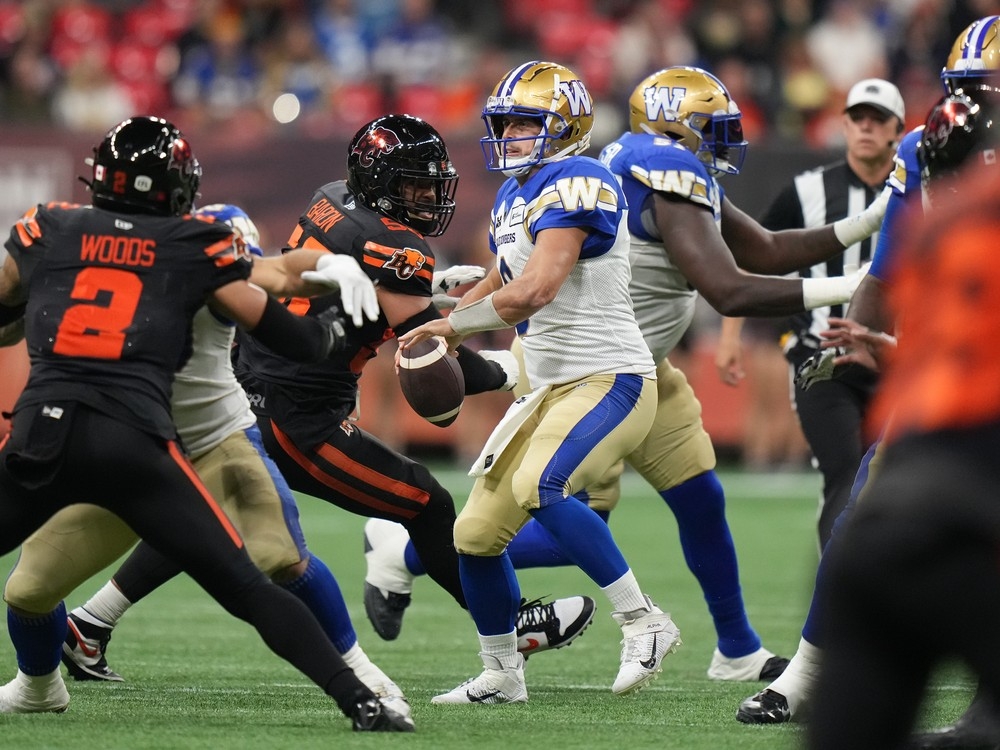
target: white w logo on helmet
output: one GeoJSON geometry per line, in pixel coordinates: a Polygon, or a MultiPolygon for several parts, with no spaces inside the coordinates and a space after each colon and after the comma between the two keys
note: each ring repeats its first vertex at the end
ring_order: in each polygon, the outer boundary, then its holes
{"type": "Polygon", "coordinates": [[[644,97],[646,117],[651,123],[661,118],[669,122],[676,121],[682,101],[688,92],[686,87],[669,87],[657,86],[646,88],[643,93],[644,97]]]}
{"type": "Polygon", "coordinates": [[[568,81],[560,81],[558,85],[558,90],[561,96],[565,96],[568,101],[569,109],[572,116],[577,117],[581,115],[591,115],[593,107],[591,98],[584,85],[581,80],[572,80],[568,81]]]}

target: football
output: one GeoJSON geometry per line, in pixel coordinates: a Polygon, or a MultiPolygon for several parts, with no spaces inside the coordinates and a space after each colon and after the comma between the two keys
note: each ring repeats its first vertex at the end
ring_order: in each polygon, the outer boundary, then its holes
{"type": "Polygon", "coordinates": [[[399,362],[399,379],[402,393],[415,412],[431,423],[441,427],[447,427],[455,421],[461,409],[465,394],[465,385],[463,373],[456,357],[448,355],[446,342],[441,338],[430,338],[401,351],[399,362]]]}

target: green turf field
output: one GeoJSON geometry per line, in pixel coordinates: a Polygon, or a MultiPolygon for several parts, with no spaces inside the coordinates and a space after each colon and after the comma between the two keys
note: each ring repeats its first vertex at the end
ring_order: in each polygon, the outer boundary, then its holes
{"type": "MultiPolygon", "coordinates": [[[[117,629],[108,660],[128,680],[125,684],[69,683],[73,703],[64,715],[0,715],[0,747],[41,748],[331,748],[407,747],[435,749],[550,748],[656,748],[660,750],[789,749],[801,746],[800,726],[746,727],[733,719],[739,701],[759,688],[757,683],[714,683],[704,675],[714,647],[714,634],[700,591],[681,559],[674,520],[662,501],[633,475],[626,475],[622,503],[612,519],[612,529],[645,590],[671,615],[682,631],[683,647],[666,660],[664,674],[650,688],[624,699],[609,692],[618,664],[620,632],[609,616],[610,607],[594,584],[575,568],[523,571],[520,576],[524,596],[588,594],[598,600],[598,614],[589,629],[572,647],[532,657],[526,670],[530,701],[526,705],[451,707],[430,705],[429,698],[480,672],[475,629],[470,619],[428,579],[419,580],[398,641],[382,643],[365,619],[361,597],[364,568],[361,535],[363,520],[306,496],[300,500],[304,528],[312,549],[327,562],[342,584],[362,645],[379,665],[399,683],[411,701],[418,733],[405,736],[355,735],[332,703],[299,673],[270,653],[249,626],[231,618],[187,579],[174,580],[131,611],[117,629]]],[[[740,554],[744,592],[751,618],[769,648],[788,657],[794,650],[811,592],[816,560],[814,522],[819,480],[815,475],[722,473],[733,534],[740,554]]],[[[924,721],[937,724],[953,718],[967,702],[972,684],[965,674],[954,668],[938,677],[924,721]]],[[[14,654],[8,639],[0,636],[0,680],[14,675],[14,654]]],[[[440,479],[461,499],[470,484],[462,472],[440,471],[440,479]]],[[[80,604],[110,572],[80,588],[68,606],[80,604]]],[[[16,558],[0,558],[0,574],[6,575],[16,558]]]]}

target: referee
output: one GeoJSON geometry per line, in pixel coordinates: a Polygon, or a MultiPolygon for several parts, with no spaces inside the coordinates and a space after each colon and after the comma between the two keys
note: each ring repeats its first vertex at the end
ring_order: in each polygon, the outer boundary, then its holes
{"type": "MultiPolygon", "coordinates": [[[[881,191],[893,167],[895,148],[904,128],[904,102],[897,87],[882,79],[863,79],[849,90],[843,117],[846,151],[843,160],[799,174],[777,197],[760,221],[769,230],[820,226],[862,211],[881,191]]],[[[814,385],[807,391],[794,386],[793,404],[817,465],[823,476],[823,493],[818,524],[820,550],[826,545],[833,523],[847,501],[855,475],[867,445],[863,442],[862,423],[877,381],[876,373],[856,365],[838,368],[834,378],[814,385]]],[[[845,315],[845,304],[805,312],[790,318],[790,329],[782,344],[793,372],[819,349],[819,332],[828,329],[828,317],[845,315]]],[[[799,272],[802,277],[824,277],[842,275],[845,268],[858,267],[871,259],[879,233],[845,249],[843,255],[799,272]]]]}

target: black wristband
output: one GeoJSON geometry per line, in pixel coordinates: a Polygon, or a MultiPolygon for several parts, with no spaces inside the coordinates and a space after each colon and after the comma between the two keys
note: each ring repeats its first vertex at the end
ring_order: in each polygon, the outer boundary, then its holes
{"type": "Polygon", "coordinates": [[[257,326],[248,333],[261,343],[279,354],[295,361],[308,362],[318,362],[325,358],[331,350],[331,337],[328,328],[313,318],[306,316],[297,316],[288,311],[284,306],[272,297],[268,297],[265,308],[257,326]]]}

